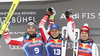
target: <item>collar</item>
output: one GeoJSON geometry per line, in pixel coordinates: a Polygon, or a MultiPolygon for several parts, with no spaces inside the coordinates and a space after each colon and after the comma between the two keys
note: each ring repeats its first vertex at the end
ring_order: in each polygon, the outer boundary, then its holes
{"type": "Polygon", "coordinates": [[[88,40],[84,40],[80,39],[81,42],[84,43],[88,43],[86,42],[90,43],[93,43],[93,40],[90,38],[86,39],[88,40]]]}
{"type": "Polygon", "coordinates": [[[51,37],[54,39],[60,39],[61,38],[61,34],[59,34],[58,37],[54,38],[53,38],[54,37],[50,35],[50,37],[51,37]]]}

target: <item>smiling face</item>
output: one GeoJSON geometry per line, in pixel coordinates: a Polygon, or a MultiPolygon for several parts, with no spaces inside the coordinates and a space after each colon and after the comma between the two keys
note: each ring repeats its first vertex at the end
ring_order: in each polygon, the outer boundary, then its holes
{"type": "Polygon", "coordinates": [[[31,26],[27,28],[27,30],[28,34],[33,35],[34,34],[36,29],[35,28],[34,26],[31,26]]]}
{"type": "Polygon", "coordinates": [[[60,32],[60,30],[56,29],[51,29],[50,32],[52,37],[55,38],[59,36],[60,32]]]}
{"type": "Polygon", "coordinates": [[[81,39],[83,40],[87,40],[88,38],[88,33],[84,31],[82,31],[81,34],[81,39]]]}

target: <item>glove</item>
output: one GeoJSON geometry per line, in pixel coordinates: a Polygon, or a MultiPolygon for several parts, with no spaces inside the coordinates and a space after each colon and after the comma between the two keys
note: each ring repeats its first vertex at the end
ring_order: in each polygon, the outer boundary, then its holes
{"type": "MultiPolygon", "coordinates": [[[[10,31],[8,27],[10,24],[10,22],[8,22],[8,24],[6,28],[5,27],[5,31],[10,31]]],[[[1,21],[1,26],[0,27],[2,27],[5,22],[5,21],[4,19],[2,23],[1,21]]]]}
{"type": "Polygon", "coordinates": [[[51,16],[55,16],[56,12],[53,7],[49,7],[51,8],[47,8],[46,12],[47,10],[46,15],[48,15],[50,17],[51,16]]]}
{"type": "Polygon", "coordinates": [[[72,14],[73,10],[71,9],[69,9],[69,10],[65,12],[65,14],[66,18],[72,17],[71,16],[73,13],[72,14]]]}
{"type": "Polygon", "coordinates": [[[53,16],[53,18],[56,14],[56,12],[54,8],[52,7],[51,6],[53,14],[50,16],[53,16]]]}

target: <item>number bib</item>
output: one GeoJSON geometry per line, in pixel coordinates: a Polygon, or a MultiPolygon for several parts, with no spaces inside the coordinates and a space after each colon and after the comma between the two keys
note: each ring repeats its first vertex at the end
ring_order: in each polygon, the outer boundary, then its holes
{"type": "Polygon", "coordinates": [[[43,56],[43,43],[42,39],[38,36],[37,37],[32,39],[28,39],[28,40],[24,38],[24,43],[23,48],[26,55],[27,56],[43,56]]]}
{"type": "Polygon", "coordinates": [[[62,39],[54,39],[50,38],[47,43],[46,46],[46,50],[47,56],[61,56],[61,44],[62,40],[61,42],[62,39]]]}

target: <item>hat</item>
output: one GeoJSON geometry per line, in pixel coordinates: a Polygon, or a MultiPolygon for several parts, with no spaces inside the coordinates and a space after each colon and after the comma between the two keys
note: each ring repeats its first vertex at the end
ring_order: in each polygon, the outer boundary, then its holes
{"type": "Polygon", "coordinates": [[[35,28],[35,22],[31,20],[32,21],[28,21],[27,26],[27,27],[34,26],[35,28]]]}
{"type": "Polygon", "coordinates": [[[87,23],[85,23],[84,26],[81,27],[80,32],[81,33],[83,31],[87,32],[89,37],[89,32],[90,30],[87,23]]]}
{"type": "Polygon", "coordinates": [[[60,28],[58,24],[52,24],[50,27],[50,31],[52,29],[56,29],[60,30],[60,28]]]}

